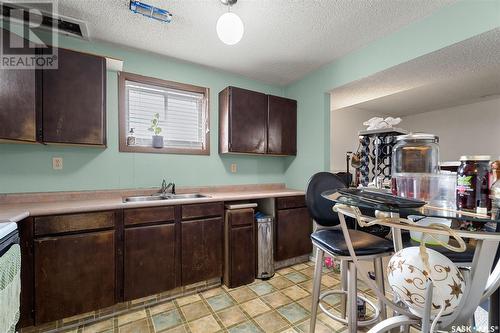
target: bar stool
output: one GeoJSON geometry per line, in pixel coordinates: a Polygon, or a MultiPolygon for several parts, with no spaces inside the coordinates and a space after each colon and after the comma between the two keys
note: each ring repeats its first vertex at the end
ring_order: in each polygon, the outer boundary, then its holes
{"type": "MultiPolygon", "coordinates": [[[[357,332],[357,327],[370,325],[387,316],[383,303],[379,301],[377,306],[364,297],[357,295],[357,275],[356,268],[351,259],[342,231],[338,226],[340,222],[337,214],[333,212],[331,202],[325,199],[321,195],[324,191],[345,188],[345,185],[340,178],[330,172],[319,172],[310,178],[306,192],[306,203],[310,214],[318,226],[318,230],[311,234],[312,244],[317,248],[316,252],[311,312],[310,333],[315,331],[318,306],[328,317],[348,325],[349,332],[357,332]],[[342,290],[332,290],[320,294],[323,260],[325,253],[341,261],[341,282],[342,290]],[[344,305],[342,310],[343,318],[335,315],[326,309],[319,301],[332,294],[341,294],[343,303],[347,302],[347,311],[344,305]],[[362,299],[372,307],[375,313],[374,318],[363,321],[357,321],[357,298],[362,299]]],[[[373,261],[377,285],[384,291],[382,257],[391,255],[393,248],[392,241],[375,236],[368,233],[356,230],[348,230],[358,259],[362,260],[373,261]]]]}

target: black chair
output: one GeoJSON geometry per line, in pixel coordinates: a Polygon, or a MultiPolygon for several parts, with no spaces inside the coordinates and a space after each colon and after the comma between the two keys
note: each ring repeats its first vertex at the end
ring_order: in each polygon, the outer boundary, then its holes
{"type": "MultiPolygon", "coordinates": [[[[357,327],[370,325],[386,316],[385,308],[380,301],[377,306],[366,298],[357,295],[357,277],[356,268],[351,259],[342,231],[338,226],[340,222],[338,215],[332,209],[332,202],[322,197],[322,193],[328,190],[333,190],[347,187],[344,182],[337,176],[328,172],[321,172],[312,176],[308,184],[306,192],[306,203],[310,214],[317,226],[317,230],[311,235],[312,242],[316,249],[316,255],[311,313],[310,332],[314,332],[316,323],[318,306],[328,317],[348,325],[349,332],[357,332],[357,327]],[[342,290],[332,290],[320,294],[323,260],[325,253],[341,261],[341,282],[342,290]],[[342,294],[342,317],[338,317],[327,310],[319,300],[331,294],[342,294]],[[357,298],[361,298],[375,310],[375,316],[371,320],[357,321],[357,298]]],[[[377,283],[383,291],[383,277],[382,258],[391,254],[393,249],[392,241],[357,230],[348,230],[351,238],[353,247],[359,259],[373,261],[377,283]]]]}

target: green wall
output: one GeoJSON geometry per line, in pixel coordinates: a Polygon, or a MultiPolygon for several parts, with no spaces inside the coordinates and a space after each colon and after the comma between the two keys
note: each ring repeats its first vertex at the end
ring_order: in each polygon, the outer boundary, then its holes
{"type": "MultiPolygon", "coordinates": [[[[450,45],[500,26],[500,0],[464,0],[443,8],[424,19],[409,25],[398,31],[375,41],[310,74],[299,81],[285,88],[285,96],[298,100],[298,153],[296,158],[287,161],[286,180],[287,185],[293,188],[304,188],[309,177],[316,172],[330,169],[330,141],[329,136],[330,110],[330,91],[335,88],[450,45]]],[[[358,134],[352,133],[353,137],[358,134]]]]}
{"type": "Polygon", "coordinates": [[[159,186],[163,177],[179,186],[233,184],[244,184],[284,182],[285,159],[278,157],[222,156],[218,155],[218,92],[227,86],[232,85],[277,95],[283,95],[283,88],[264,84],[235,75],[155,55],[101,43],[88,43],[77,39],[61,37],[59,43],[64,47],[117,58],[124,60],[124,70],[131,72],[154,77],[208,87],[210,90],[211,156],[197,156],[162,154],[118,153],[118,121],[117,72],[107,71],[107,119],[108,149],[16,144],[0,144],[0,193],[73,190],[110,189],[159,186]],[[52,170],[52,159],[55,155],[64,158],[64,170],[52,170]],[[238,169],[237,173],[230,173],[230,163],[237,163],[238,169]]]}
{"type": "Polygon", "coordinates": [[[394,33],[375,41],[308,75],[301,80],[284,88],[264,84],[238,76],[150,54],[101,43],[88,43],[70,38],[62,38],[61,46],[124,59],[124,70],[165,79],[209,87],[211,91],[211,156],[118,153],[117,94],[117,82],[116,73],[108,72],[108,148],[104,150],[85,148],[32,145],[0,145],[0,193],[19,192],[145,187],[157,186],[163,177],[176,182],[179,186],[284,182],[290,187],[300,189],[305,187],[308,178],[315,172],[329,169],[330,150],[329,127],[330,91],[337,87],[458,42],[500,26],[500,0],[464,0],[443,8],[425,19],[409,25],[394,33]],[[218,156],[217,133],[218,116],[217,93],[228,85],[232,85],[297,99],[298,103],[298,157],[290,157],[218,156]],[[64,160],[64,171],[54,171],[51,167],[52,156],[62,156],[64,160]],[[229,172],[230,163],[238,163],[238,171],[235,175],[229,172]]]}

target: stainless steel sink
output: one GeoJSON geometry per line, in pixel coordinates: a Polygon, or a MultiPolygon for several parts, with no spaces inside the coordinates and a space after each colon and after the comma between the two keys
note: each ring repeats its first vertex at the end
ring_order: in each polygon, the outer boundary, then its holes
{"type": "Polygon", "coordinates": [[[207,198],[208,196],[202,194],[196,193],[191,193],[187,194],[169,194],[161,195],[139,196],[135,196],[125,197],[122,202],[145,202],[149,201],[168,200],[192,199],[201,198],[207,198]]]}
{"type": "Polygon", "coordinates": [[[152,201],[165,200],[165,198],[161,196],[157,195],[150,195],[148,196],[135,196],[125,197],[123,200],[123,202],[137,202],[152,201]]]}
{"type": "Polygon", "coordinates": [[[172,195],[171,194],[170,199],[191,199],[202,198],[206,198],[209,196],[198,193],[193,193],[189,194],[178,194],[172,195]]]}

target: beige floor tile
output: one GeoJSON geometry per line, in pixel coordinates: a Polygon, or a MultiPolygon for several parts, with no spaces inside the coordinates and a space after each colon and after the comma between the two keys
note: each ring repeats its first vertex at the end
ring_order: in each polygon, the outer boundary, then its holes
{"type": "Polygon", "coordinates": [[[265,312],[269,311],[270,309],[263,301],[259,299],[255,299],[241,304],[241,307],[249,316],[254,317],[265,312]]]}
{"type": "Polygon", "coordinates": [[[174,328],[164,331],[160,332],[163,333],[187,333],[188,331],[185,325],[181,325],[174,328]]]}
{"type": "Polygon", "coordinates": [[[286,330],[279,332],[282,333],[296,333],[299,331],[293,328],[287,328],[289,329],[284,329],[286,330]]]}
{"type": "Polygon", "coordinates": [[[144,309],[128,313],[125,314],[118,317],[118,325],[121,326],[130,322],[132,322],[140,320],[146,318],[146,313],[144,309]]]}
{"type": "Polygon", "coordinates": [[[106,320],[100,321],[89,325],[85,325],[83,329],[83,333],[98,333],[107,331],[111,329],[114,329],[114,319],[108,319],[106,320]]]}
{"type": "Polygon", "coordinates": [[[287,296],[282,293],[278,291],[261,297],[264,301],[272,307],[275,308],[291,303],[293,300],[287,296]]]}
{"type": "Polygon", "coordinates": [[[219,324],[217,322],[212,315],[207,316],[188,323],[188,325],[192,333],[211,333],[219,331],[221,328],[219,324]]]}
{"type": "Polygon", "coordinates": [[[248,319],[238,306],[235,306],[228,309],[218,312],[217,315],[218,316],[220,320],[226,328],[242,322],[248,319]]]}
{"type": "MultiPolygon", "coordinates": [[[[314,333],[332,333],[332,329],[331,328],[327,326],[319,320],[318,321],[317,319],[315,328],[314,333]]],[[[309,333],[310,331],[310,319],[307,319],[307,320],[295,326],[303,333],[309,333]]]]}
{"type": "Polygon", "coordinates": [[[187,322],[206,316],[210,313],[210,311],[206,305],[201,301],[193,303],[181,307],[181,310],[187,322]]]}
{"type": "Polygon", "coordinates": [[[310,311],[312,303],[312,296],[308,296],[302,299],[297,301],[301,306],[310,311]]]}
{"type": "Polygon", "coordinates": [[[247,287],[245,286],[246,287],[241,287],[237,289],[233,290],[232,289],[229,293],[234,300],[238,303],[242,303],[252,299],[256,298],[257,296],[254,292],[247,287]]]}
{"type": "Polygon", "coordinates": [[[283,293],[287,296],[294,300],[298,300],[308,296],[311,294],[309,293],[303,289],[295,285],[288,288],[282,290],[283,293]]]}
{"type": "Polygon", "coordinates": [[[283,268],[277,271],[280,275],[283,275],[294,272],[294,269],[290,267],[285,267],[287,268],[283,268]]]}
{"type": "Polygon", "coordinates": [[[272,311],[259,316],[254,319],[263,330],[268,333],[278,332],[290,326],[281,316],[280,314],[275,311],[272,311]]]}
{"type": "Polygon", "coordinates": [[[300,264],[299,264],[292,266],[292,268],[299,271],[305,269],[309,267],[307,264],[303,263],[302,263],[300,264]]]}
{"type": "Polygon", "coordinates": [[[324,275],[322,278],[321,283],[327,287],[331,288],[332,287],[338,285],[340,282],[341,281],[333,277],[328,275],[324,275]]]}
{"type": "Polygon", "coordinates": [[[277,289],[283,289],[289,287],[293,285],[293,282],[288,279],[287,279],[284,277],[278,276],[280,277],[275,277],[271,279],[268,281],[271,285],[277,289]]]}
{"type": "Polygon", "coordinates": [[[220,294],[225,292],[224,291],[223,288],[219,287],[215,288],[213,288],[209,290],[205,291],[200,294],[202,294],[204,298],[209,298],[220,294]]]}
{"type": "Polygon", "coordinates": [[[186,296],[176,299],[177,304],[180,306],[181,306],[196,302],[201,300],[200,296],[198,294],[194,294],[192,295],[186,296]]]}
{"type": "Polygon", "coordinates": [[[303,274],[311,278],[314,276],[314,267],[312,267],[306,266],[308,267],[300,271],[303,274]]]}
{"type": "Polygon", "coordinates": [[[346,326],[339,322],[327,316],[326,314],[322,313],[320,314],[318,314],[317,318],[322,322],[332,329],[336,331],[341,331],[341,330],[346,328],[346,326]]]}
{"type": "Polygon", "coordinates": [[[174,301],[167,301],[167,302],[149,307],[150,314],[153,315],[163,312],[168,311],[174,308],[175,306],[176,305],[172,302],[174,301]]]}
{"type": "Polygon", "coordinates": [[[149,333],[153,331],[150,328],[146,319],[142,319],[142,320],[131,322],[122,326],[119,327],[119,333],[149,333]]]}

